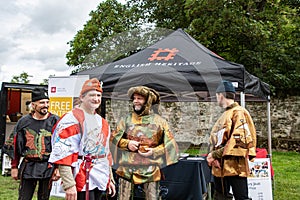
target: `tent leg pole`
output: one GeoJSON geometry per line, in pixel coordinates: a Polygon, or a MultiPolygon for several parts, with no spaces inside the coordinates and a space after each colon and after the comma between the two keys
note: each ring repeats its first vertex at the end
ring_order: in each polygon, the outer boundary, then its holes
{"type": "Polygon", "coordinates": [[[246,104],[245,106],[245,96],[244,92],[241,92],[240,94],[240,98],[241,106],[245,108],[246,104]]]}
{"type": "MultiPolygon", "coordinates": [[[[270,160],[270,165],[272,165],[272,143],[271,126],[271,114],[270,110],[271,110],[270,100],[270,96],[268,96],[267,103],[267,119],[268,125],[267,123],[268,131],[268,156],[270,160]]],[[[273,192],[275,189],[275,176],[273,176],[272,179],[272,194],[274,200],[274,192],[273,192]]]]}
{"type": "Polygon", "coordinates": [[[267,123],[268,131],[268,149],[270,160],[272,160],[272,143],[271,128],[271,119],[270,104],[270,96],[268,96],[267,107],[267,119],[268,125],[267,123]]]}

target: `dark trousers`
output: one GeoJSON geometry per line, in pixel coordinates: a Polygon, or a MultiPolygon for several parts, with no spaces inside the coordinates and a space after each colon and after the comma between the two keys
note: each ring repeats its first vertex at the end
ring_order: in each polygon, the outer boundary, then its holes
{"type": "MultiPolygon", "coordinates": [[[[105,191],[101,191],[97,188],[93,189],[95,190],[90,190],[89,193],[89,200],[105,200],[107,199],[106,194],[106,192],[105,191]]],[[[77,200],[85,200],[85,196],[86,192],[84,191],[82,192],[77,192],[77,200]]]]}
{"type": "MultiPolygon", "coordinates": [[[[223,199],[228,199],[232,198],[232,196],[229,192],[231,186],[233,194],[235,200],[245,200],[249,199],[248,194],[248,185],[247,178],[245,177],[233,176],[229,176],[227,177],[222,178],[216,177],[214,177],[214,184],[216,193],[215,191],[215,197],[220,195],[224,197],[223,199]]],[[[222,199],[220,198],[215,198],[218,199],[222,199]]]]}
{"type": "Polygon", "coordinates": [[[31,200],[32,198],[37,185],[38,183],[38,190],[37,197],[38,195],[38,200],[48,200],[50,196],[50,193],[52,185],[50,185],[50,178],[45,178],[47,179],[21,179],[20,185],[19,188],[19,200],[31,200]]]}

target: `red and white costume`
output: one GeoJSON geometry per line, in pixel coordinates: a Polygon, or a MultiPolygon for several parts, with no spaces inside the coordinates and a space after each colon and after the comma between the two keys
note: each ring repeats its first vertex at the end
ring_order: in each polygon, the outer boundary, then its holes
{"type": "Polygon", "coordinates": [[[85,191],[86,185],[86,172],[84,156],[88,155],[92,157],[91,166],[89,173],[89,190],[94,190],[97,186],[99,190],[104,191],[106,190],[110,180],[110,168],[112,164],[112,157],[109,148],[110,128],[108,122],[99,115],[97,114],[89,114],[78,108],[75,108],[63,116],[56,126],[53,131],[52,144],[52,152],[50,156],[49,162],[56,164],[71,166],[73,169],[73,174],[76,184],[77,191],[85,191]]]}

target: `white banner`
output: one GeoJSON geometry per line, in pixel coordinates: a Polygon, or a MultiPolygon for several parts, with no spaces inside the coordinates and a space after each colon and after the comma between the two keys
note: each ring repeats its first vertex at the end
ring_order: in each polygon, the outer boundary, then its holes
{"type": "Polygon", "coordinates": [[[81,75],[79,76],[62,76],[60,77],[52,76],[49,78],[49,82],[48,87],[49,97],[78,97],[81,90],[82,86],[85,81],[89,79],[89,76],[87,75],[81,75]]]}
{"type": "Polygon", "coordinates": [[[82,86],[85,81],[89,79],[89,75],[82,75],[78,76],[70,76],[56,77],[54,76],[49,78],[48,92],[49,94],[50,102],[50,106],[49,111],[52,113],[57,115],[61,117],[62,115],[71,110],[74,106],[78,104],[78,99],[82,86]]]}

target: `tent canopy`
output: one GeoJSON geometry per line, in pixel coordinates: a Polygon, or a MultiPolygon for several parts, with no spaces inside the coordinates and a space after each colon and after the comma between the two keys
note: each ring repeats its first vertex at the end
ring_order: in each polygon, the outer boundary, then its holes
{"type": "Polygon", "coordinates": [[[92,78],[97,78],[103,82],[103,98],[118,99],[128,99],[126,94],[128,89],[133,86],[141,85],[145,85],[153,88],[160,92],[162,101],[211,101],[211,97],[215,96],[215,89],[221,80],[227,80],[232,82],[236,88],[237,92],[244,92],[246,95],[246,100],[260,100],[265,101],[270,93],[268,85],[246,71],[243,65],[231,62],[225,60],[202,45],[181,29],[178,29],[154,44],[126,58],[94,68],[78,72],[77,75],[88,75],[92,78]]]}

